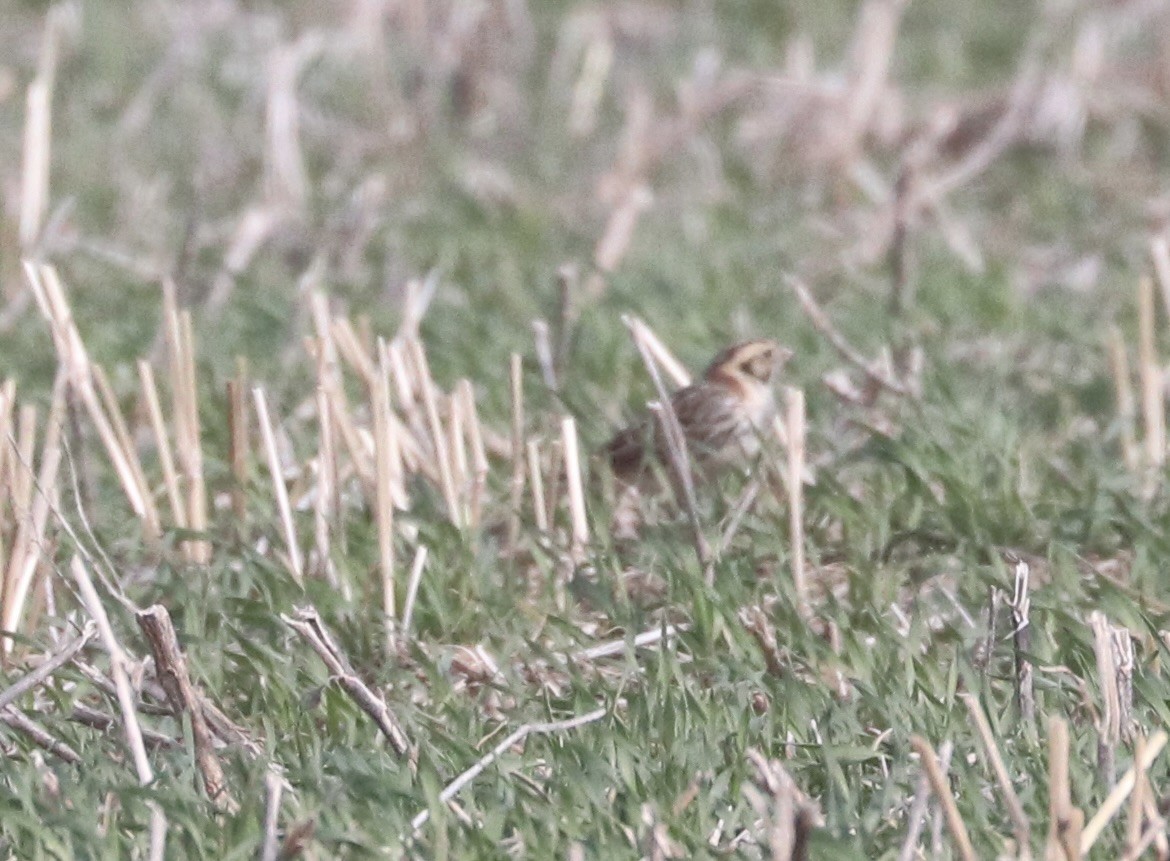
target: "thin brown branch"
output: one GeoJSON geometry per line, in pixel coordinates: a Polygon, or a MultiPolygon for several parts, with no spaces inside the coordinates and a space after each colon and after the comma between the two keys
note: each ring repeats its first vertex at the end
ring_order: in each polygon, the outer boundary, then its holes
{"type": "Polygon", "coordinates": [[[15,702],[26,693],[32,690],[51,677],[56,670],[70,661],[84,648],[97,631],[96,624],[91,620],[86,623],[78,635],[39,664],[37,668],[24,676],[0,693],[0,709],[15,702]]]}
{"type": "Polygon", "coordinates": [[[188,673],[186,659],[178,643],[177,636],[168,612],[163,606],[156,604],[138,613],[136,617],[154,656],[157,677],[167,695],[176,718],[180,718],[184,710],[189,715],[195,758],[207,795],[217,807],[230,813],[236,812],[239,808],[229,791],[223,771],[215,752],[211,733],[203,713],[200,699],[188,673]]]}
{"type": "Polygon", "coordinates": [[[62,760],[71,764],[80,764],[82,759],[75,749],[55,737],[41,725],[30,718],[22,711],[11,705],[0,707],[0,722],[13,730],[22,734],[39,747],[62,760]]]}
{"type": "Polygon", "coordinates": [[[385,701],[371,690],[357,675],[324,626],[317,611],[311,607],[296,608],[295,616],[281,615],[281,620],[302,636],[317,653],[333,677],[358,705],[364,711],[372,718],[399,757],[409,757],[413,766],[414,758],[408,738],[399,721],[385,701]]]}
{"type": "Polygon", "coordinates": [[[795,276],[789,276],[786,280],[814,327],[846,361],[855,366],[872,382],[898,395],[909,397],[916,396],[911,388],[903,382],[892,377],[875,363],[869,361],[835,328],[825,312],[820,307],[803,281],[795,276]]]}

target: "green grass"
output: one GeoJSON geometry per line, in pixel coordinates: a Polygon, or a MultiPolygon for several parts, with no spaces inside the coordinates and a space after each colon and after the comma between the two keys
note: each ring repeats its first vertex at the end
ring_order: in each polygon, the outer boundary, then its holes
{"type": "MultiPolygon", "coordinates": [[[[281,831],[312,822],[305,857],[562,858],[643,858],[660,823],[683,857],[724,857],[707,842],[720,823],[723,848],[743,829],[763,835],[744,785],[755,778],[747,750],[780,760],[824,814],[809,857],[896,859],[920,769],[909,738],[954,742],[951,788],[980,858],[1000,854],[1012,828],[959,692],[978,695],[1032,824],[1038,853],[1048,826],[1047,719],[1070,721],[1072,799],[1091,816],[1110,788],[1095,770],[1100,695],[1088,613],[1097,608],[1135,637],[1135,724],[1148,735],[1168,723],[1163,560],[1170,546],[1165,489],[1146,499],[1124,466],[1104,339],[1109,321],[1135,333],[1134,284],[1145,269],[1147,200],[1159,187],[1164,117],[1091,123],[1084,145],[1069,156],[1042,147],[1014,150],[947,202],[984,253],[984,271],[967,271],[929,220],[912,237],[916,302],[904,320],[889,318],[885,264],[853,265],[847,256],[877,225],[875,209],[848,180],[774,142],[746,146],[737,126],[751,99],[706,123],[647,177],[655,196],[604,296],[580,306],[560,393],[546,392],[532,356],[531,320],[558,317],[557,268],[569,261],[587,269],[608,214],[597,187],[621,150],[627,100],[640,88],[668,118],[702,48],[715,46],[725,66],[778,75],[791,37],[808,33],[822,70],[843,66],[857,8],[815,3],[648,7],[591,7],[613,18],[616,63],[592,134],[577,139],[566,130],[571,83],[550,76],[559,38],[584,6],[532,4],[533,41],[496,35],[500,55],[485,56],[488,115],[461,114],[451,86],[397,29],[380,56],[333,43],[301,76],[301,139],[312,188],[305,207],[256,252],[220,314],[203,307],[243,211],[264,199],[264,55],[309,29],[338,41],[346,22],[309,4],[210,11],[87,3],[66,41],[54,104],[52,205],[69,209],[47,252],[64,277],[83,337],[137,423],[134,360],[153,351],[163,305],[157,283],[85,249],[97,242],[177,276],[181,297],[194,308],[206,470],[213,498],[230,490],[224,385],[243,355],[303,462],[316,452],[316,424],[296,412],[313,391],[315,367],[300,345],[312,322],[297,282],[315,257],[334,306],[389,336],[401,320],[401,285],[437,270],[441,285],[421,329],[439,385],[470,377],[485,425],[507,434],[509,352],[524,353],[529,433],[556,434],[561,413],[572,413],[590,451],[653,394],[619,316],[638,313],[695,369],[735,338],[769,335],[797,349],[786,381],[807,391],[816,482],[806,489],[807,550],[816,578],[839,585],[815,610],[841,632],[838,651],[800,615],[792,585],[786,511],[768,498],[748,518],[706,587],[681,518],[665,518],[633,550],[609,546],[609,502],[590,484],[591,568],[558,596],[559,565],[526,518],[518,558],[501,556],[509,464],[494,459],[486,527],[461,533],[447,524],[435,488],[417,481],[397,548],[402,578],[417,543],[431,550],[415,613],[416,640],[399,661],[385,657],[374,522],[362,505],[346,509],[333,560],[355,593],[348,601],[317,578],[298,588],[276,555],[283,540],[259,448],[243,524],[218,507],[212,517],[213,564],[185,566],[171,532],[159,548],[145,545],[89,426],[78,454],[96,536],[135,603],[169,608],[197,685],[259,743],[260,758],[234,746],[220,752],[238,813],[216,813],[201,791],[188,722],[144,715],[144,724],[182,740],[177,750],[151,752],[155,783],[140,788],[118,726],[102,733],[65,719],[75,701],[117,714],[117,705],[72,665],[18,704],[83,757],[78,767],[41,755],[25,737],[0,728],[0,857],[47,859],[145,857],[151,800],[168,815],[168,858],[255,858],[262,838],[268,764],[286,769],[281,831]],[[898,431],[891,439],[861,434],[819,378],[840,363],[784,286],[786,273],[816,270],[816,295],[841,331],[868,356],[895,342],[920,344],[927,359],[919,403],[881,402],[898,431]],[[414,774],[279,615],[313,603],[361,678],[386,697],[419,754],[414,774]],[[988,661],[980,663],[991,589],[1012,590],[1007,550],[1033,560],[1032,644],[1038,725],[1019,720],[1007,613],[988,661]],[[436,800],[444,787],[517,726],[581,715],[602,704],[604,719],[509,750],[457,796],[472,828],[436,800]],[[675,643],[586,666],[562,665],[560,655],[605,639],[652,630],[668,621],[690,626],[675,643]],[[1024,276],[1045,251],[1064,261],[1098,256],[1101,274],[1088,288],[1024,276]],[[767,601],[787,670],[773,676],[737,611],[767,601]],[[453,665],[458,647],[480,644],[501,667],[498,679],[470,686],[453,665]],[[664,596],[648,603],[620,588],[631,561],[663,580],[664,596]],[[501,194],[483,194],[468,177],[476,165],[503,177],[501,194]],[[1123,583],[1090,572],[1086,561],[1121,564],[1123,583]],[[372,178],[383,193],[363,210],[357,189],[372,178]],[[427,808],[432,818],[408,843],[410,818],[427,808]],[[405,117],[422,123],[412,139],[391,132],[405,117]],[[124,120],[136,98],[148,106],[144,124],[124,120]]],[[[946,3],[908,8],[893,72],[912,112],[1010,82],[1032,13],[946,3]]],[[[48,331],[33,305],[0,338],[5,371],[43,414],[57,366],[48,331]]],[[[18,189],[24,89],[36,67],[34,48],[0,54],[0,170],[4,188],[18,189]]],[[[57,614],[18,634],[27,653],[50,648],[50,633],[80,619],[67,572],[74,540],[53,529],[57,614]]],[[[9,298],[22,291],[14,190],[0,215],[0,280],[9,298]]],[[[45,7],[25,2],[0,23],[0,45],[35,44],[45,7]]],[[[710,536],[740,485],[733,477],[701,503],[710,536]]],[[[148,650],[130,614],[110,609],[122,644],[139,657],[148,650]]],[[[899,153],[877,140],[866,146],[875,170],[892,181],[899,153]]],[[[1119,856],[1124,830],[1115,822],[1098,845],[1103,857],[1119,856]]],[[[19,662],[0,670],[0,691],[28,669],[19,662]]],[[[1061,34],[1049,62],[1056,69],[1072,42],[1061,34]]],[[[313,536],[312,512],[297,513],[301,538],[313,536]]],[[[61,508],[74,521],[77,503],[64,483],[61,508]]],[[[1168,772],[1163,758],[1150,771],[1156,791],[1168,772]]],[[[750,842],[731,857],[771,857],[750,842]]]]}

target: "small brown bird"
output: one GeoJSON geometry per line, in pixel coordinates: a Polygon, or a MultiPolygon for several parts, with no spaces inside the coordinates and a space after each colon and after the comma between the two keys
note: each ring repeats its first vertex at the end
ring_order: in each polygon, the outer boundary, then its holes
{"type": "MultiPolygon", "coordinates": [[[[791,351],[766,338],[739,343],[719,353],[705,370],[701,380],[676,391],[670,399],[686,442],[692,469],[697,476],[709,478],[729,466],[747,461],[759,452],[760,436],[777,412],[770,380],[791,356],[791,351]]],[[[669,470],[669,448],[660,422],[651,417],[618,432],[605,447],[604,452],[616,477],[627,485],[645,487],[651,480],[657,485],[653,470],[654,462],[669,470]]]]}

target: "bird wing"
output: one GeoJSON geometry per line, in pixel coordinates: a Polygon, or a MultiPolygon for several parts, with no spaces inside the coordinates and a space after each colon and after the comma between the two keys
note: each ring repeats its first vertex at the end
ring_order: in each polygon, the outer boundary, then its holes
{"type": "Polygon", "coordinates": [[[680,389],[672,398],[672,404],[692,456],[702,462],[718,457],[738,439],[741,430],[742,418],[735,396],[723,387],[709,384],[697,384],[680,389]]]}

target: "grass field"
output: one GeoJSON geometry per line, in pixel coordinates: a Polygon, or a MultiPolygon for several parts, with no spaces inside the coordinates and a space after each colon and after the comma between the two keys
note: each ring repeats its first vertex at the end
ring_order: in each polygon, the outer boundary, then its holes
{"type": "Polygon", "coordinates": [[[1164,732],[1170,719],[1166,390],[1170,117],[1169,13],[1160,3],[604,2],[357,0],[347,3],[11,3],[0,24],[0,859],[201,858],[1170,858],[1164,732]],[[792,348],[782,402],[802,391],[807,413],[750,470],[701,489],[694,515],[717,552],[710,586],[686,517],[667,499],[634,543],[612,540],[613,487],[594,451],[656,395],[624,319],[641,318],[692,373],[730,342],[768,336],[792,348]],[[168,611],[176,636],[148,632],[156,603],[168,611]],[[762,488],[741,520],[734,511],[747,486],[762,488]]]}

